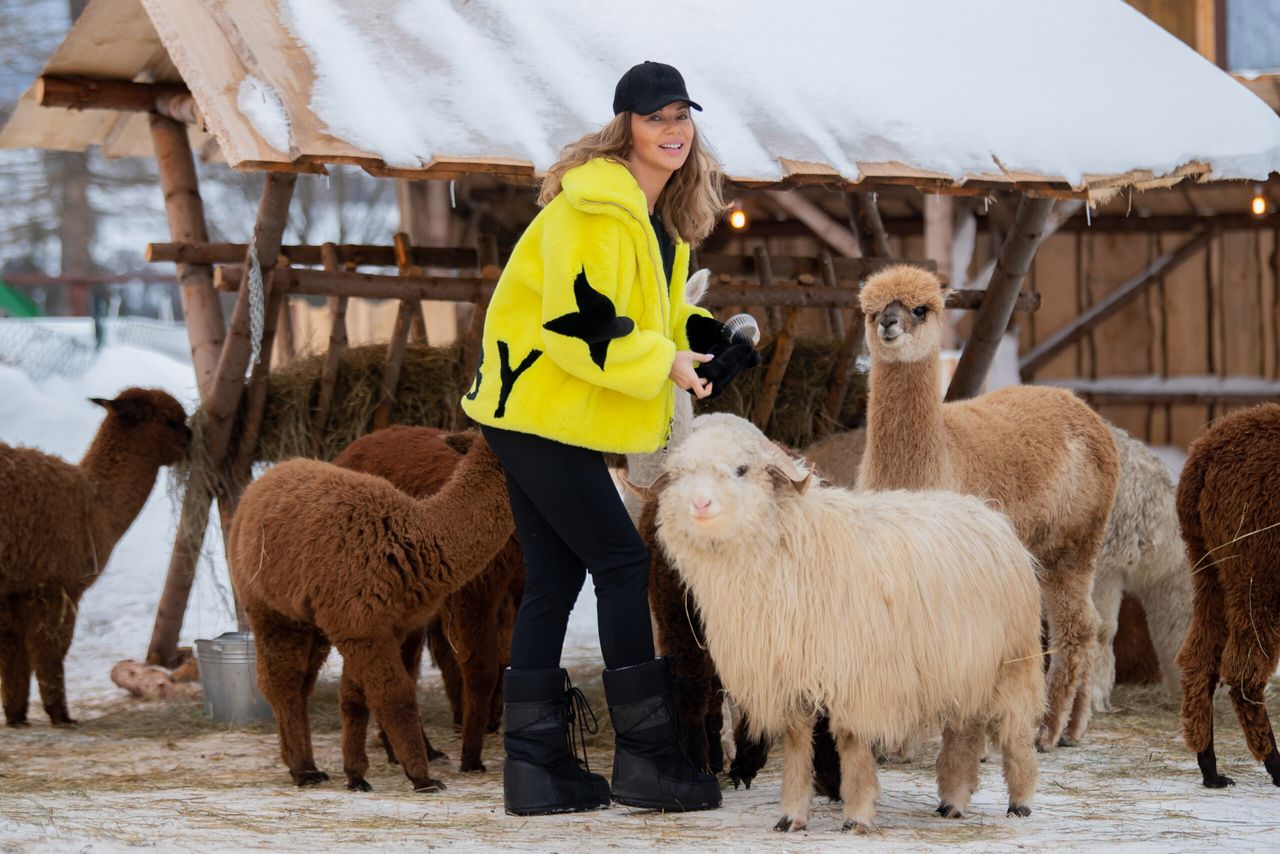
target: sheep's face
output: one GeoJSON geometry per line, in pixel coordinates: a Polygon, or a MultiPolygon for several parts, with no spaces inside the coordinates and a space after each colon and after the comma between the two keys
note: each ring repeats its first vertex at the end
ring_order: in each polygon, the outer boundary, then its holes
{"type": "Polygon", "coordinates": [[[713,547],[726,541],[762,537],[772,540],[779,536],[778,503],[801,494],[808,485],[808,474],[747,422],[737,418],[707,425],[704,419],[726,416],[705,416],[695,420],[693,434],[670,455],[666,469],[655,485],[658,499],[657,522],[662,528],[680,533],[684,540],[713,547]]]}
{"type": "Polygon", "coordinates": [[[186,452],[192,435],[186,422],[187,416],[180,403],[164,391],[155,389],[128,388],[113,399],[91,398],[91,401],[106,409],[113,427],[124,435],[131,446],[154,454],[160,465],[170,465],[178,462],[186,452]]]}
{"type": "Polygon", "coordinates": [[[870,278],[859,297],[867,325],[866,338],[873,357],[884,361],[911,362],[934,356],[941,347],[943,291],[937,278],[926,271],[907,266],[895,266],[870,278]]]}

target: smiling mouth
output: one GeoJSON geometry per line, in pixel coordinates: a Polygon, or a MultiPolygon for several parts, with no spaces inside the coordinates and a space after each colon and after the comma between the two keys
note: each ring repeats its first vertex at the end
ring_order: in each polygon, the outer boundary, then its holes
{"type": "Polygon", "coordinates": [[[669,143],[665,144],[660,144],[659,147],[669,152],[678,152],[682,150],[685,145],[682,143],[669,143]]]}

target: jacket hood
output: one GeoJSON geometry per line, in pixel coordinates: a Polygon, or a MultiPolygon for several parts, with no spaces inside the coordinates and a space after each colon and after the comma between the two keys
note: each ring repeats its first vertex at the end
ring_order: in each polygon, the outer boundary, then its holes
{"type": "Polygon", "coordinates": [[[598,157],[565,172],[562,178],[562,192],[573,207],[592,213],[600,213],[599,202],[624,206],[640,223],[648,220],[648,207],[647,200],[630,169],[619,162],[602,157],[598,157]]]}

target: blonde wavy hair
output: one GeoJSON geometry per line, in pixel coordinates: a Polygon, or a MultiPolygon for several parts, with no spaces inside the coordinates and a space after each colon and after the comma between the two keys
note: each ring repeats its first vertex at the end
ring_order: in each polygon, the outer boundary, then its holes
{"type": "MultiPolygon", "coordinates": [[[[710,234],[728,206],[722,194],[723,175],[720,165],[704,143],[700,132],[695,132],[688,157],[684,165],[673,173],[659,197],[655,206],[669,232],[695,247],[710,234]]],[[[543,181],[538,199],[539,205],[545,206],[561,192],[563,173],[600,156],[629,167],[626,160],[632,151],[631,112],[622,112],[598,131],[586,135],[562,149],[559,161],[549,169],[543,181]]]]}

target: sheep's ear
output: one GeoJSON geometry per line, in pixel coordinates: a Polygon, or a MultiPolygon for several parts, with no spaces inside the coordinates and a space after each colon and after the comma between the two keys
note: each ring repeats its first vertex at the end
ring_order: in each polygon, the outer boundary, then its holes
{"type": "Polygon", "coordinates": [[[648,486],[641,486],[632,482],[624,475],[619,475],[624,488],[647,503],[656,501],[670,479],[670,474],[665,472],[648,486]]]}
{"type": "Polygon", "coordinates": [[[707,292],[709,285],[710,270],[705,268],[698,271],[688,278],[685,287],[685,302],[690,305],[698,305],[707,292]]]}
{"type": "Polygon", "coordinates": [[[474,431],[460,432],[446,435],[440,438],[448,447],[460,454],[464,455],[468,453],[474,444],[478,434],[474,431]]]}
{"type": "Polygon", "coordinates": [[[804,495],[810,486],[813,478],[812,472],[807,472],[802,479],[795,479],[793,475],[779,466],[773,464],[766,466],[766,470],[778,486],[789,485],[799,494],[804,495]]]}

